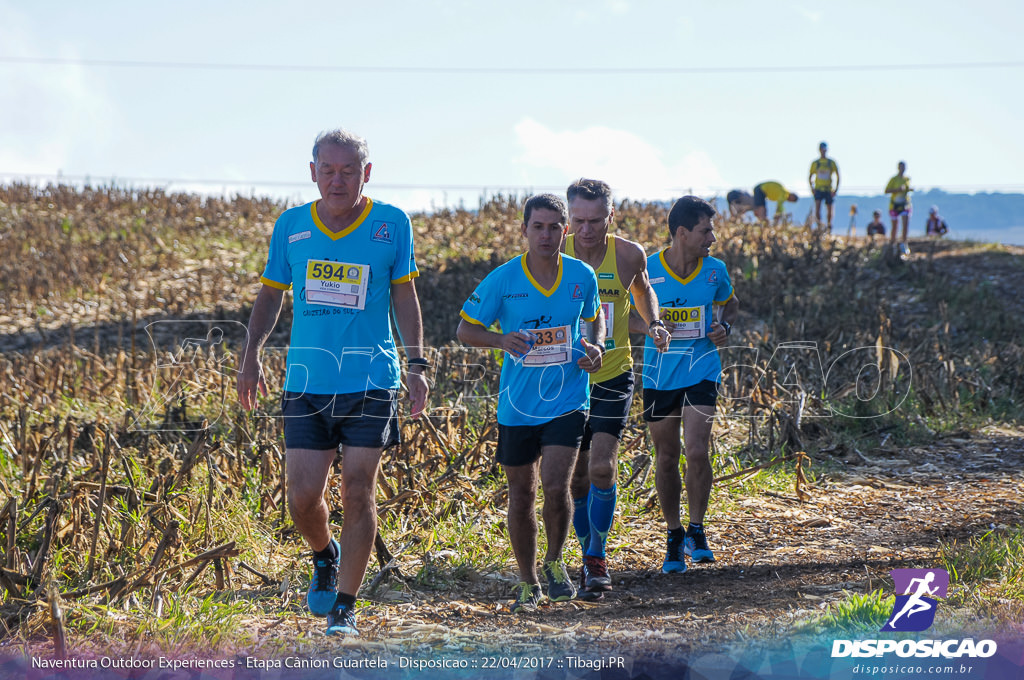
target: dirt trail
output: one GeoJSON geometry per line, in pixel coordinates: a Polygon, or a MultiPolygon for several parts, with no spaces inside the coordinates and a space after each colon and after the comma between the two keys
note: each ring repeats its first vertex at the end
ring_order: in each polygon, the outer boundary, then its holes
{"type": "MultiPolygon", "coordinates": [[[[393,649],[398,646],[469,651],[555,649],[577,653],[601,653],[611,646],[660,653],[718,645],[746,634],[762,638],[784,631],[789,623],[810,618],[849,593],[893,588],[889,573],[892,568],[938,566],[939,544],[970,539],[994,528],[1021,524],[1024,490],[1024,431],[990,428],[979,434],[943,438],[924,448],[875,450],[867,457],[848,452],[846,470],[812,487],[806,503],[788,494],[766,493],[745,500],[736,512],[716,514],[708,529],[718,562],[694,567],[684,574],[660,574],[663,545],[656,515],[620,520],[651,528],[632,532],[638,540],[613,552],[610,562],[616,586],[602,601],[559,603],[526,615],[506,614],[508,583],[487,578],[461,585],[446,594],[393,590],[361,613],[363,640],[352,644],[367,651],[393,649]]],[[[320,621],[304,616],[295,622],[315,640],[320,621]]],[[[294,634],[278,628],[274,636],[294,634]]]]}

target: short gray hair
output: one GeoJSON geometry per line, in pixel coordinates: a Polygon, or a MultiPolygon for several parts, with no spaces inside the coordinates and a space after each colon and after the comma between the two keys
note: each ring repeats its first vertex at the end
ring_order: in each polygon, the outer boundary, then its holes
{"type": "Polygon", "coordinates": [[[568,187],[567,194],[567,200],[571,204],[574,199],[579,198],[587,200],[599,200],[603,201],[609,214],[613,208],[613,203],[611,187],[606,183],[600,180],[580,178],[568,187]]]}
{"type": "Polygon", "coordinates": [[[312,154],[314,163],[318,162],[320,147],[326,144],[331,144],[351,149],[358,155],[361,165],[365,167],[368,157],[368,145],[364,138],[341,128],[321,132],[317,137],[313,145],[312,154]]]}

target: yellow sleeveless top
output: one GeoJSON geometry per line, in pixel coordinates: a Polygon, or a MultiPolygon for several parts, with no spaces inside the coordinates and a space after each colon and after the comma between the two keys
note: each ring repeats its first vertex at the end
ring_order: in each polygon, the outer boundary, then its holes
{"type": "MultiPolygon", "coordinates": [[[[629,289],[621,281],[617,270],[615,236],[608,235],[606,254],[601,264],[595,271],[597,275],[599,292],[606,325],[605,353],[602,368],[590,376],[590,383],[602,382],[618,376],[632,369],[633,365],[630,347],[628,323],[631,306],[629,289]]],[[[566,240],[565,253],[574,258],[574,235],[569,235],[566,240]]]]}

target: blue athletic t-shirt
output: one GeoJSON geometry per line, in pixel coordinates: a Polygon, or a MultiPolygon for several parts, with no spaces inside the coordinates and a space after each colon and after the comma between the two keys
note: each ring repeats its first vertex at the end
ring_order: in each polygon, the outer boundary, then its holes
{"type": "Polygon", "coordinates": [[[648,257],[648,270],[650,281],[659,302],[661,319],[677,323],[668,351],[664,353],[658,352],[650,336],[645,339],[643,380],[643,387],[664,390],[679,389],[695,385],[704,380],[721,382],[721,362],[717,348],[707,337],[713,319],[713,305],[724,305],[733,297],[733,289],[724,261],[711,257],[701,258],[694,272],[684,279],[671,269],[664,259],[664,250],[648,257]]]}
{"type": "Polygon", "coordinates": [[[316,214],[315,202],[285,211],[274,225],[267,265],[260,281],[281,290],[293,289],[293,318],[285,384],[286,391],[314,394],[360,393],[370,389],[394,389],[400,387],[400,366],[389,319],[391,284],[407,282],[418,275],[414,254],[412,230],[408,216],[398,208],[367,198],[365,209],[351,226],[335,234],[326,228],[316,214]]]}
{"type": "Polygon", "coordinates": [[[583,355],[580,319],[593,321],[599,313],[600,305],[596,275],[591,267],[580,260],[560,254],[559,268],[555,284],[548,290],[543,289],[528,271],[525,253],[498,267],[485,277],[465,303],[460,314],[466,321],[487,327],[497,320],[504,332],[530,330],[538,338],[532,350],[522,358],[506,353],[502,367],[497,417],[499,424],[509,426],[540,425],[568,412],[589,409],[589,376],[576,363],[583,355]]]}

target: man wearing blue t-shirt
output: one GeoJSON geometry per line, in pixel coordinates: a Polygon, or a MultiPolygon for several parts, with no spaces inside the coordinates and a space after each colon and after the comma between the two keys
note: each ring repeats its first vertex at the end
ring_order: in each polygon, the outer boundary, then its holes
{"type": "MultiPolygon", "coordinates": [[[[656,487],[667,530],[667,548],[662,571],[666,573],[686,571],[684,555],[694,562],[712,562],[716,559],[708,546],[703,524],[713,480],[709,453],[710,435],[721,376],[721,363],[717,348],[726,344],[739,306],[724,262],[709,256],[709,248],[715,241],[712,219],[716,211],[709,203],[695,196],[686,196],[675,202],[668,219],[672,245],[648,258],[649,280],[659,301],[661,318],[672,333],[668,351],[660,352],[649,335],[645,342],[643,381],[644,418],[648,423],[656,449],[656,487]],[[681,484],[679,466],[681,452],[686,456],[685,482],[689,524],[684,534],[680,512],[681,484]],[[685,439],[685,452],[680,449],[680,427],[685,439]],[[716,321],[716,309],[722,310],[716,321]]],[[[647,325],[632,316],[630,323],[632,332],[646,332],[647,325]]]]}
{"type": "Polygon", "coordinates": [[[285,290],[293,289],[293,317],[282,406],[285,428],[288,504],[293,522],[313,550],[314,569],[306,601],[311,613],[327,616],[327,634],[358,634],[353,613],[357,591],[362,581],[376,533],[375,481],[383,449],[399,442],[398,393],[401,386],[401,367],[388,316],[392,308],[409,364],[406,377],[413,418],[422,413],[427,397],[420,308],[413,280],[417,275],[410,221],[403,211],[362,195],[371,170],[366,141],[341,129],[321,133],[314,144],[310,171],[322,197],[315,202],[285,211],[275,223],[262,285],[252,311],[238,381],[238,396],[243,409],[255,407],[257,393],[266,396],[267,390],[259,355],[281,312],[285,290]],[[333,539],[328,522],[329,510],[324,498],[329,471],[341,445],[343,457],[341,488],[345,520],[338,539],[333,539]]]}
{"type": "Polygon", "coordinates": [[[490,272],[463,305],[457,335],[460,341],[472,346],[498,348],[506,352],[502,368],[497,416],[499,427],[497,458],[505,470],[509,486],[508,531],[521,578],[511,610],[516,613],[535,609],[543,599],[536,563],[538,531],[535,508],[538,478],[544,492],[543,519],[548,544],[541,571],[547,581],[549,600],[566,601],[577,595],[561,557],[572,519],[570,479],[583,433],[589,402],[589,374],[601,369],[605,334],[595,272],[589,265],[559,252],[568,226],[567,208],[562,198],[546,193],[527,200],[521,231],[528,244],[528,251],[490,272]],[[584,337],[581,321],[589,321],[589,337],[584,337]],[[487,330],[496,321],[502,332],[487,330]]]}

